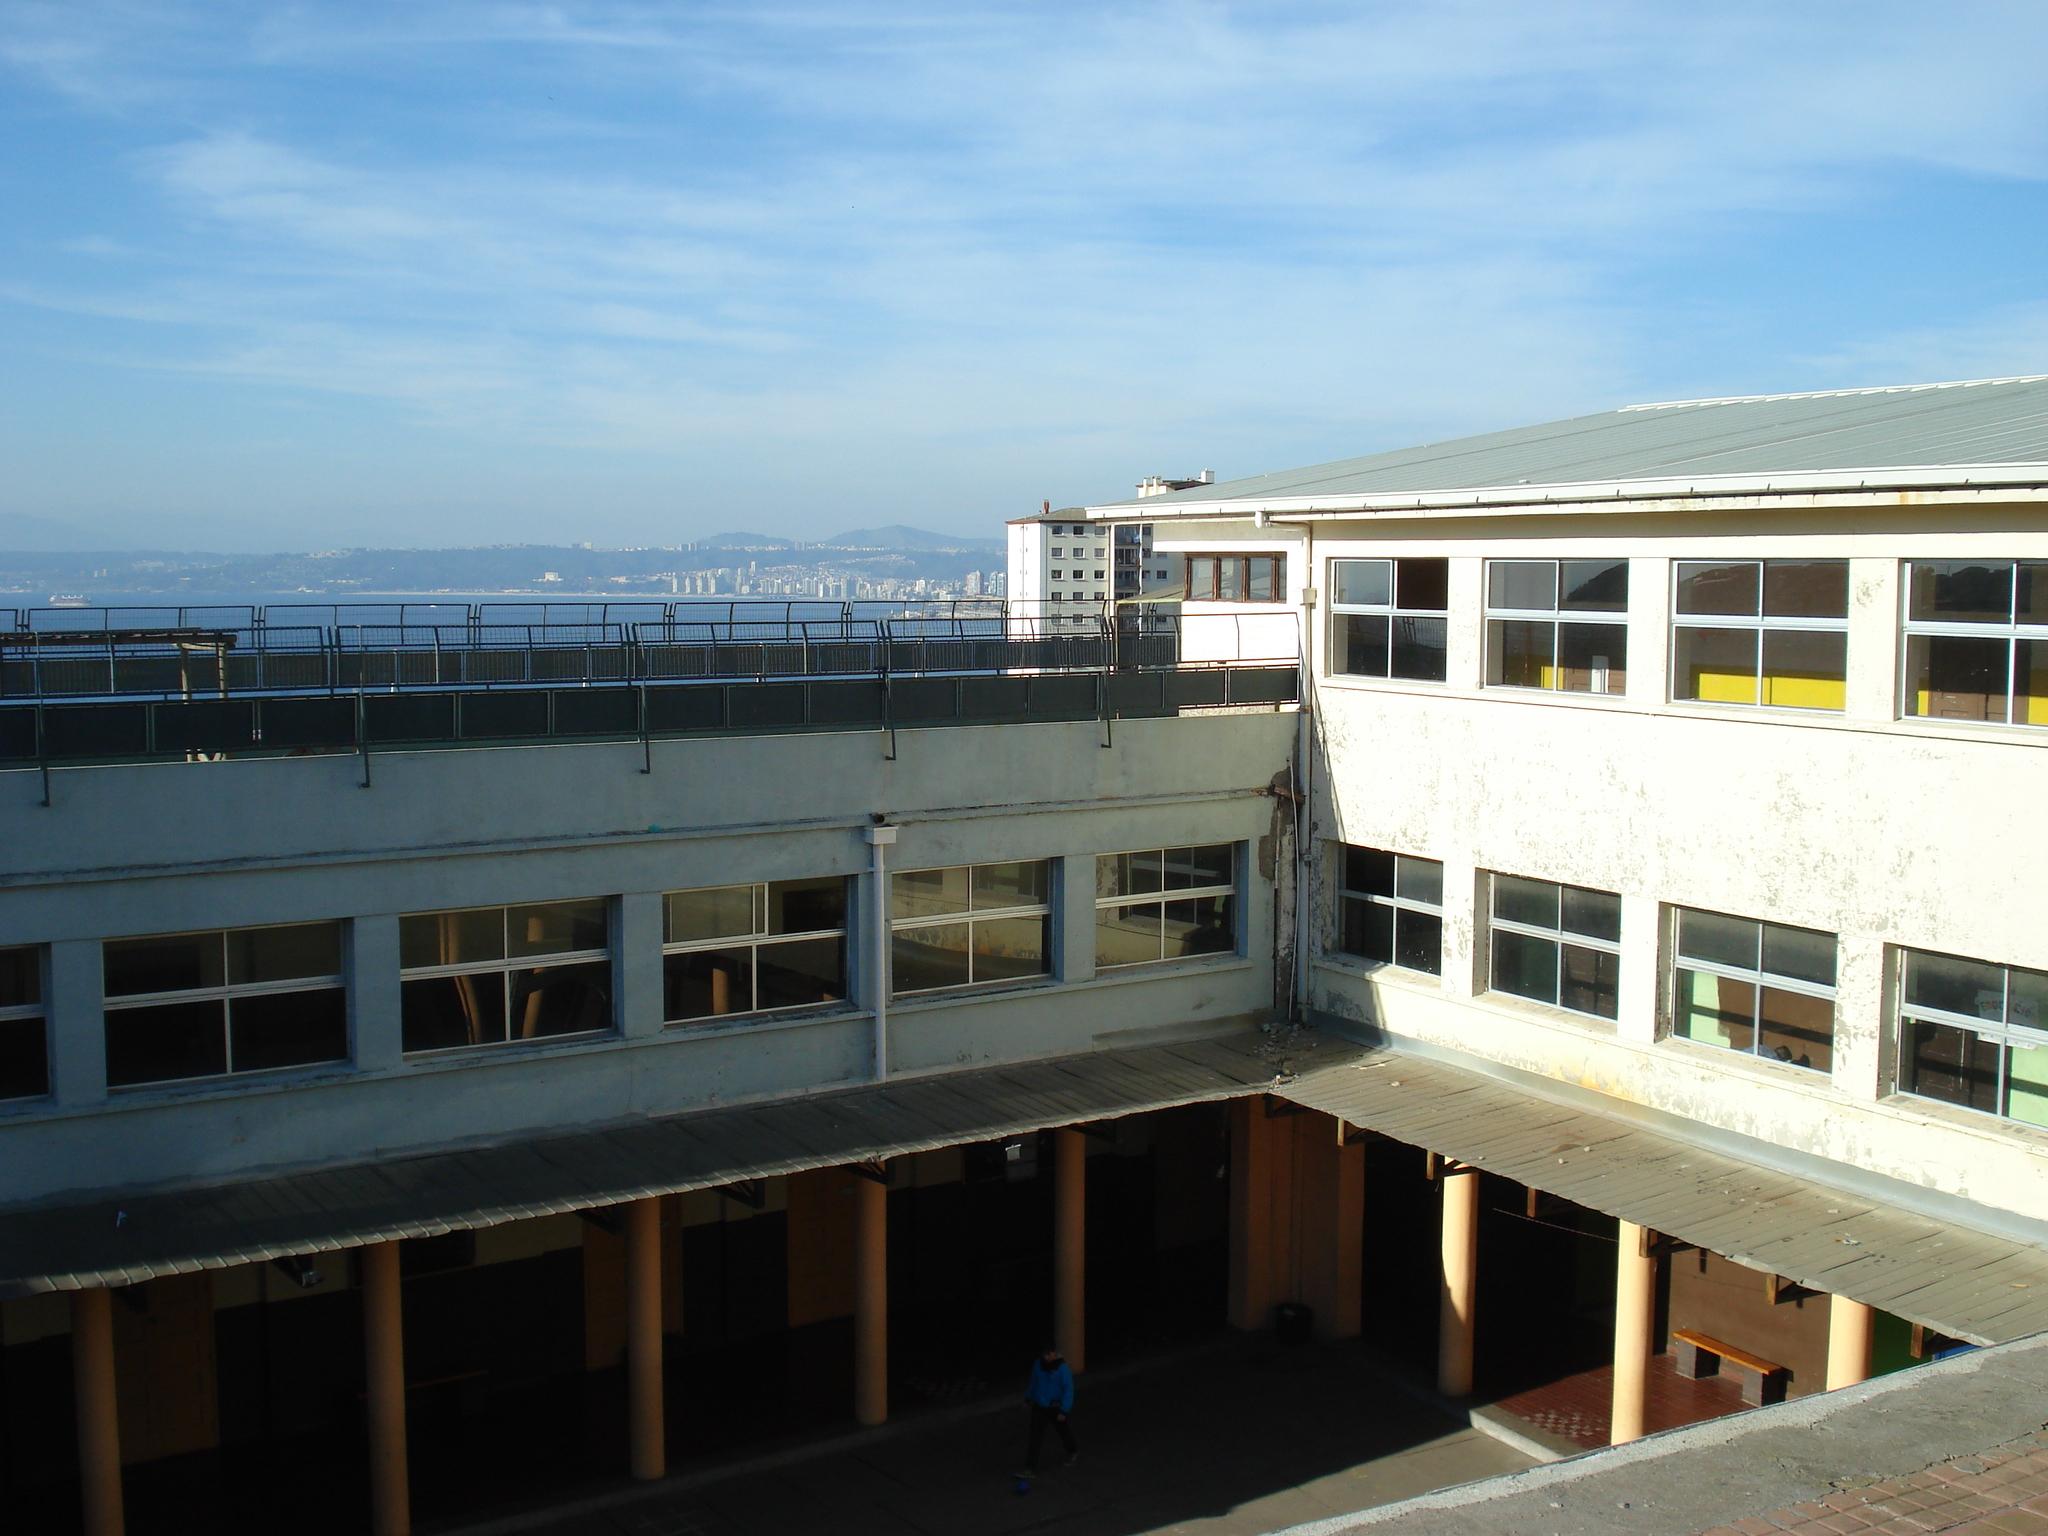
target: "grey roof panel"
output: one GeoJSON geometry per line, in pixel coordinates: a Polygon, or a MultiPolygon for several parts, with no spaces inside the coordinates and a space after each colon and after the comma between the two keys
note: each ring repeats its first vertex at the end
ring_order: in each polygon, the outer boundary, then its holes
{"type": "Polygon", "coordinates": [[[1164,514],[1179,504],[1309,497],[1352,500],[1488,490],[1541,494],[1543,487],[1698,478],[1836,475],[1850,481],[1864,471],[2025,465],[2048,469],[2048,376],[1636,406],[1238,479],[1115,505],[1119,512],[1140,507],[1164,514]]]}

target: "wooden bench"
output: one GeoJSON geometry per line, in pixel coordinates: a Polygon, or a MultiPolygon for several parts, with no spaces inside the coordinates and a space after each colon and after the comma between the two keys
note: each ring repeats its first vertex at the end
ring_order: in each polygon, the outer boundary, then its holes
{"type": "Polygon", "coordinates": [[[1736,1367],[1742,1374],[1742,1401],[1754,1407],[1784,1400],[1789,1371],[1787,1367],[1760,1357],[1712,1336],[1686,1328],[1673,1328],[1670,1334],[1674,1359],[1679,1375],[1696,1380],[1716,1373],[1723,1363],[1736,1367]]]}

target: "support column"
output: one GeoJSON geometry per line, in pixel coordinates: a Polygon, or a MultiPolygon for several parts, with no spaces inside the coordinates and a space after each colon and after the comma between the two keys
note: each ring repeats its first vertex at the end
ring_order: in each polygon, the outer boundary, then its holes
{"type": "Polygon", "coordinates": [[[637,1480],[657,1480],[665,1476],[665,1454],[660,1199],[650,1196],[631,1201],[625,1206],[627,1362],[631,1472],[637,1480]]]}
{"type": "Polygon", "coordinates": [[[84,1531],[87,1536],[122,1536],[124,1521],[110,1292],[104,1288],[91,1288],[71,1293],[72,1346],[84,1531]]]}
{"type": "Polygon", "coordinates": [[[1870,1376],[1874,1315],[1873,1308],[1841,1295],[1830,1295],[1828,1348],[1825,1385],[1830,1391],[1866,1380],[1870,1376]]]}
{"type": "Polygon", "coordinates": [[[1473,1376],[1477,1258],[1479,1174],[1475,1171],[1451,1172],[1447,1168],[1441,1178],[1443,1206],[1442,1211],[1438,1389],[1445,1397],[1462,1398],[1472,1392],[1473,1376]]]}
{"type": "Polygon", "coordinates": [[[1648,1250],[1648,1233],[1640,1225],[1620,1220],[1617,1235],[1617,1261],[1610,1443],[1619,1445],[1641,1437],[1645,1431],[1647,1373],[1652,1351],[1656,1298],[1657,1259],[1648,1250]]]}
{"type": "Polygon", "coordinates": [[[1229,1197],[1228,1320],[1231,1327],[1257,1332],[1270,1326],[1275,1295],[1276,1214],[1273,1187],[1276,1162],[1276,1122],[1267,1113],[1264,1098],[1256,1095],[1231,1101],[1229,1108],[1230,1150],[1229,1197]]]}
{"type": "Polygon", "coordinates": [[[887,1332],[887,1187],[876,1179],[858,1177],[854,1180],[855,1222],[855,1299],[854,1304],[855,1418],[862,1425],[880,1425],[888,1416],[887,1332]]]}
{"type": "Polygon", "coordinates": [[[410,1521],[405,1412],[405,1385],[399,1243],[394,1240],[364,1246],[360,1263],[366,1360],[366,1384],[372,1529],[376,1536],[410,1536],[410,1521]]]}
{"type": "Polygon", "coordinates": [[[1054,1131],[1054,1222],[1053,1245],[1054,1277],[1053,1341],[1077,1374],[1085,1368],[1085,1247],[1086,1137],[1074,1128],[1054,1131]]]}

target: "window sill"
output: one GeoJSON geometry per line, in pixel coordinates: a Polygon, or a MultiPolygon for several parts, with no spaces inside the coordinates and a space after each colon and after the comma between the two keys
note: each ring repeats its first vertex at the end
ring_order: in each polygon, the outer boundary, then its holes
{"type": "Polygon", "coordinates": [[[1795,1085],[1833,1091],[1834,1085],[1832,1070],[1823,1071],[1667,1033],[1660,1030],[1656,1045],[1668,1049],[1671,1056],[1696,1060],[1699,1064],[1717,1066],[1776,1084],[1795,1085]]]}
{"type": "Polygon", "coordinates": [[[444,1065],[455,1065],[501,1059],[525,1059],[584,1049],[593,1044],[619,1039],[619,1032],[615,1026],[604,1030],[585,1031],[526,1041],[489,1042],[402,1053],[402,1071],[435,1069],[444,1065]]]}
{"type": "Polygon", "coordinates": [[[751,1013],[716,1016],[665,1023],[657,1039],[707,1039],[733,1035],[756,1035],[872,1015],[844,1001],[814,1007],[756,1011],[751,1013]]]}
{"type": "Polygon", "coordinates": [[[1395,962],[1378,962],[1340,952],[1333,953],[1325,952],[1316,956],[1315,963],[1323,968],[1376,983],[1396,984],[1408,990],[1435,994],[1443,991],[1442,972],[1430,972],[1402,966],[1395,962]]]}
{"type": "Polygon", "coordinates": [[[1549,1025],[1566,1027],[1577,1033],[1607,1040],[1620,1040],[1618,1020],[1584,1013],[1499,990],[1488,989],[1476,993],[1472,1000],[1505,1016],[1520,1018],[1549,1025]]]}
{"type": "Polygon", "coordinates": [[[989,983],[971,983],[952,987],[894,994],[888,999],[891,1013],[924,1011],[959,1001],[1054,990],[1059,984],[1057,978],[1049,974],[1027,978],[989,983]]]}
{"type": "MultiPolygon", "coordinates": [[[[351,1061],[333,1061],[270,1070],[107,1087],[107,1105],[151,1104],[289,1090],[350,1080],[357,1075],[351,1061]]],[[[54,1107],[54,1100],[24,1101],[54,1107]]]]}
{"type": "Polygon", "coordinates": [[[1090,978],[1068,985],[1079,987],[1113,986],[1191,974],[1223,972],[1248,967],[1251,961],[1235,951],[1213,953],[1097,969],[1090,978]]]}
{"type": "Polygon", "coordinates": [[[1945,1129],[1977,1134],[1999,1145],[2027,1147],[2036,1150],[2048,1150],[2048,1128],[1892,1088],[1875,1101],[1876,1107],[1900,1118],[1909,1116],[1945,1129]]]}

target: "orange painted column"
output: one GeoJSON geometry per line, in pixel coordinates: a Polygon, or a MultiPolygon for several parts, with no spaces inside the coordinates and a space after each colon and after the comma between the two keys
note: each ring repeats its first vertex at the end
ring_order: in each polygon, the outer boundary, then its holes
{"type": "Polygon", "coordinates": [[[1830,1295],[1828,1348],[1825,1384],[1830,1391],[1866,1380],[1871,1374],[1874,1310],[1840,1294],[1830,1295]]]}
{"type": "Polygon", "coordinates": [[[1054,1313],[1053,1340],[1076,1374],[1085,1367],[1085,1247],[1086,1139],[1079,1130],[1063,1129],[1054,1132],[1054,1313]]]}
{"type": "Polygon", "coordinates": [[[855,1299],[854,1304],[855,1418],[861,1425],[880,1425],[888,1417],[887,1326],[887,1188],[875,1179],[857,1176],[852,1183],[855,1203],[855,1299]]]}
{"type": "Polygon", "coordinates": [[[631,1472],[637,1480],[657,1480],[665,1476],[665,1453],[660,1198],[649,1196],[625,1205],[627,1365],[631,1472]]]}
{"type": "Polygon", "coordinates": [[[1610,1443],[1619,1445],[1641,1437],[1645,1432],[1647,1374],[1652,1352],[1655,1315],[1657,1259],[1645,1251],[1648,1233],[1638,1224],[1620,1220],[1617,1235],[1617,1261],[1610,1443]]]}
{"type": "Polygon", "coordinates": [[[361,1250],[361,1276],[366,1365],[366,1387],[372,1527],[375,1536],[410,1536],[410,1521],[399,1243],[394,1240],[368,1245],[361,1250]]]}
{"type": "Polygon", "coordinates": [[[1227,1308],[1229,1326],[1254,1332],[1270,1326],[1274,1301],[1275,1215],[1272,1188],[1275,1161],[1274,1130],[1277,1123],[1268,1117],[1262,1096],[1234,1099],[1229,1106],[1230,1155],[1229,1178],[1229,1238],[1227,1308]]]}
{"type": "Polygon", "coordinates": [[[1441,1177],[1442,1207],[1438,1389],[1444,1396],[1458,1398],[1470,1394],[1473,1383],[1477,1262],[1479,1176],[1476,1172],[1446,1173],[1441,1177]]]}
{"type": "Polygon", "coordinates": [[[85,1536],[122,1536],[124,1517],[110,1290],[97,1287],[71,1293],[72,1350],[84,1528],[85,1536]]]}

